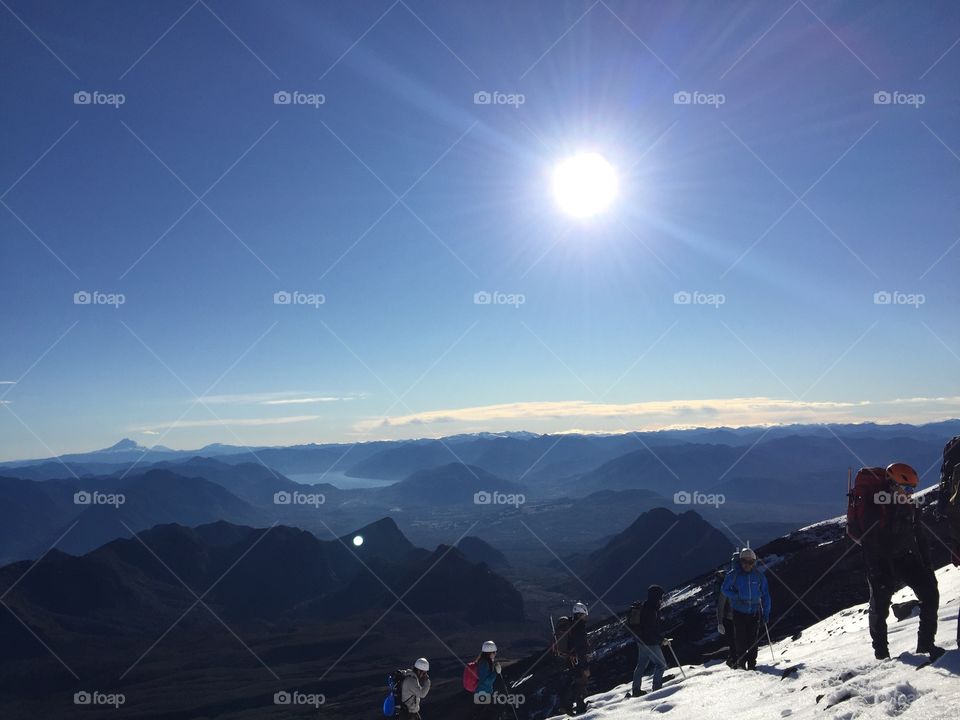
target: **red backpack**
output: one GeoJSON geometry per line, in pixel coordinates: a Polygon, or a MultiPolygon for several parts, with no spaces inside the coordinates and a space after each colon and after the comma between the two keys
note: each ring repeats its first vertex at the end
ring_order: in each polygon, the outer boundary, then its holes
{"type": "Polygon", "coordinates": [[[861,468],[848,491],[847,526],[847,534],[857,545],[862,544],[863,536],[873,528],[874,533],[887,525],[890,504],[883,502],[883,498],[890,495],[889,480],[885,468],[861,468]]]}
{"type": "Polygon", "coordinates": [[[476,661],[472,661],[464,667],[462,679],[464,689],[471,693],[475,693],[479,683],[479,677],[477,663],[476,661]]]}

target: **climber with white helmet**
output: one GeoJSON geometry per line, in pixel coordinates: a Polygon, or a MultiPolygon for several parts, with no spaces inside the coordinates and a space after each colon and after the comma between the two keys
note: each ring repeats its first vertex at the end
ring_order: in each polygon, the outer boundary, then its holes
{"type": "Polygon", "coordinates": [[[495,683],[501,671],[501,665],[496,661],[497,647],[493,640],[487,640],[482,644],[480,653],[475,660],[477,677],[478,681],[474,695],[474,717],[478,720],[486,720],[499,717],[501,706],[494,701],[495,683]]]}
{"type": "Polygon", "coordinates": [[[425,658],[419,658],[415,662],[412,670],[408,669],[403,671],[403,678],[400,687],[399,717],[405,720],[421,720],[420,709],[420,701],[426,697],[430,689],[431,683],[429,676],[429,661],[425,658]]]}
{"type": "Polygon", "coordinates": [[[587,606],[580,602],[576,602],[572,609],[572,622],[569,629],[567,646],[565,691],[561,697],[561,707],[576,714],[581,714],[586,711],[586,704],[585,699],[588,680],[590,676],[589,661],[589,643],[586,627],[588,612],[587,606]]]}

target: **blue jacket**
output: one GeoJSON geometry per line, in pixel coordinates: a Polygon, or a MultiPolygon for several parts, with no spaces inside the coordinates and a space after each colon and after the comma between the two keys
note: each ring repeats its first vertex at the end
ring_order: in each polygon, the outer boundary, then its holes
{"type": "Polygon", "coordinates": [[[764,621],[769,621],[771,606],[771,599],[767,581],[763,572],[756,568],[748,573],[738,566],[728,573],[721,588],[722,593],[729,599],[734,611],[746,614],[756,614],[762,610],[764,621]]]}
{"type": "Polygon", "coordinates": [[[496,678],[496,673],[494,668],[492,668],[485,658],[481,658],[477,665],[478,683],[476,693],[492,694],[494,690],[494,685],[496,678]]]}

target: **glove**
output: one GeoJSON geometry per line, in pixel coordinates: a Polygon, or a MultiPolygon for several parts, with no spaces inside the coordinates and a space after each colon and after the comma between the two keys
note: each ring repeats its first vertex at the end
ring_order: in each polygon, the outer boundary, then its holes
{"type": "Polygon", "coordinates": [[[495,673],[498,675],[502,674],[501,673],[501,665],[497,662],[494,667],[495,673]]]}
{"type": "Polygon", "coordinates": [[[718,622],[718,631],[720,635],[725,635],[726,630],[722,622],[718,622]]]}

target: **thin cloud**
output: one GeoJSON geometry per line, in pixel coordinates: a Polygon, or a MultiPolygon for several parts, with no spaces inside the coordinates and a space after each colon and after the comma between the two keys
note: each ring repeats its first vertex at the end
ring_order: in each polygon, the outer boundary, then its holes
{"type": "Polygon", "coordinates": [[[317,395],[296,391],[285,391],[281,392],[265,392],[257,393],[209,395],[202,398],[202,402],[208,405],[283,405],[324,403],[350,400],[354,396],[341,396],[317,395]]]}
{"type": "Polygon", "coordinates": [[[316,420],[322,417],[318,415],[300,415],[271,418],[232,418],[184,421],[175,421],[164,423],[159,423],[144,427],[137,428],[133,430],[148,434],[163,429],[196,428],[232,426],[241,427],[252,427],[293,424],[316,420]]]}
{"type": "Polygon", "coordinates": [[[321,403],[336,402],[348,399],[346,398],[327,396],[321,396],[319,397],[304,397],[281,399],[266,400],[261,402],[262,405],[282,405],[305,404],[321,403]]]}
{"type": "Polygon", "coordinates": [[[531,429],[530,424],[566,422],[568,427],[552,429],[551,432],[562,432],[574,427],[591,432],[622,432],[626,419],[631,419],[631,430],[653,430],[671,428],[764,425],[829,422],[834,423],[871,421],[884,422],[928,422],[957,416],[960,412],[960,397],[908,398],[886,400],[828,401],[808,401],[757,397],[691,400],[651,401],[633,403],[601,403],[586,401],[519,402],[427,411],[398,416],[365,419],[355,425],[354,430],[367,433],[414,426],[419,427],[435,425],[444,433],[450,432],[450,425],[458,423],[491,427],[504,424],[531,429]]]}

